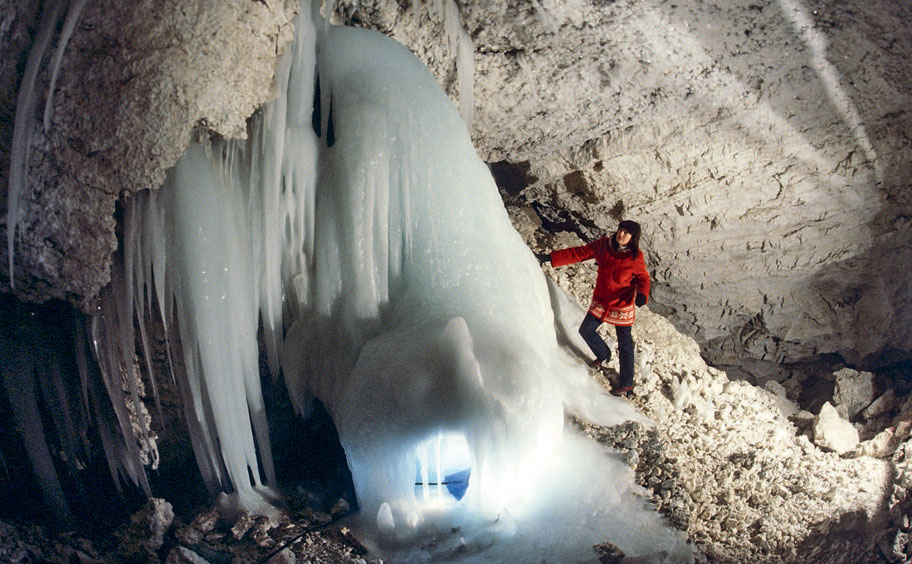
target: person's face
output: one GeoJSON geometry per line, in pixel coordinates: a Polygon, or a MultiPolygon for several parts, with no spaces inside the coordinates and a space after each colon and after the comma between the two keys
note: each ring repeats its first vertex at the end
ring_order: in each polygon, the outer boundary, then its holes
{"type": "Polygon", "coordinates": [[[632,237],[631,233],[623,229],[619,229],[616,234],[616,240],[619,245],[625,246],[631,241],[632,237]]]}

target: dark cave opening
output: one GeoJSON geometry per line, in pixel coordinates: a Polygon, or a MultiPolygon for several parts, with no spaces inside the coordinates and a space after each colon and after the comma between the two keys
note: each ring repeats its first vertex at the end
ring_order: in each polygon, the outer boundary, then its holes
{"type": "Polygon", "coordinates": [[[0,301],[3,322],[0,331],[0,365],[5,365],[3,372],[4,384],[0,391],[0,517],[11,521],[40,523],[52,530],[76,530],[88,536],[103,535],[125,519],[131,509],[140,507],[145,500],[145,493],[129,484],[121,484],[120,492],[115,485],[103,451],[96,421],[101,414],[90,407],[90,391],[83,391],[77,366],[76,326],[82,316],[68,303],[53,301],[42,304],[25,303],[3,294],[0,301]],[[17,393],[12,371],[19,371],[19,382],[25,382],[34,392],[40,425],[52,465],[39,477],[30,461],[30,450],[41,450],[38,445],[28,444],[13,409],[10,393],[17,393]],[[54,473],[63,499],[48,498],[47,485],[41,482],[54,473]]]}
{"type": "MultiPolygon", "coordinates": [[[[143,507],[147,498],[141,488],[122,478],[119,489],[114,485],[94,418],[85,411],[76,357],[76,323],[84,322],[83,315],[67,303],[29,304],[6,294],[0,297],[0,361],[9,368],[14,354],[38,360],[29,370],[40,406],[39,411],[48,447],[67,507],[51,511],[39,477],[33,470],[20,426],[16,422],[7,386],[0,386],[0,519],[16,524],[37,524],[57,533],[72,530],[103,545],[111,542],[110,533],[127,522],[127,517],[143,507]],[[59,367],[73,413],[64,414],[40,392],[51,388],[38,382],[52,377],[46,368],[52,362],[59,367]],[[87,446],[76,461],[69,461],[59,436],[55,423],[68,418],[79,422],[75,429],[87,446]]],[[[333,422],[323,404],[316,400],[307,419],[295,415],[283,383],[269,375],[264,354],[260,355],[264,399],[268,413],[278,489],[290,510],[306,506],[326,513],[342,498],[354,512],[357,508],[351,474],[333,422]]],[[[150,397],[143,398],[152,414],[152,431],[157,434],[161,464],[158,469],[145,468],[153,496],[170,502],[177,517],[187,522],[214,502],[202,479],[188,438],[183,434],[184,416],[169,387],[170,383],[162,364],[165,355],[155,354],[151,366],[162,371],[158,378],[167,420],[163,422],[150,397]]],[[[90,367],[90,376],[100,377],[90,352],[85,350],[90,367]]],[[[160,337],[160,326],[153,322],[149,327],[152,334],[160,337]]],[[[142,376],[147,380],[145,363],[140,362],[142,376]]]]}

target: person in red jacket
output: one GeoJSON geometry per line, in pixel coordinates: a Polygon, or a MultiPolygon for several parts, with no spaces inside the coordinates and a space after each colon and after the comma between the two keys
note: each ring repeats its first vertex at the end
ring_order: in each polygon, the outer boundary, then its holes
{"type": "Polygon", "coordinates": [[[611,393],[618,396],[625,395],[633,388],[634,372],[634,346],[631,329],[635,319],[635,308],[647,304],[650,287],[650,277],[645,265],[643,252],[639,249],[640,225],[634,221],[622,220],[613,236],[601,238],[586,245],[559,250],[548,254],[535,254],[542,262],[549,261],[556,267],[592,259],[596,260],[598,270],[596,284],[587,314],[580,327],[579,332],[596,357],[589,365],[595,367],[610,360],[611,350],[597,332],[597,328],[603,321],[615,326],[618,344],[620,374],[618,386],[612,389],[611,393]]]}

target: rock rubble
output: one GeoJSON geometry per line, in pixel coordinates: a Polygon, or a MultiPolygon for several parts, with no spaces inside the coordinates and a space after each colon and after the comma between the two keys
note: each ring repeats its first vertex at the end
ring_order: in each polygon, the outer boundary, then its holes
{"type": "MultiPolygon", "coordinates": [[[[634,403],[656,423],[650,429],[632,421],[612,428],[600,428],[584,422],[577,423],[588,435],[621,452],[654,503],[675,527],[685,531],[700,551],[704,562],[758,563],[787,562],[899,562],[908,557],[908,487],[912,482],[906,448],[912,455],[912,443],[894,444],[886,458],[871,457],[862,446],[842,449],[842,455],[814,443],[789,419],[800,411],[793,405],[783,410],[787,398],[745,382],[730,380],[725,373],[707,366],[693,352],[697,345],[675,331],[664,319],[641,308],[634,332],[640,358],[634,403]]],[[[829,413],[857,434],[856,429],[829,405],[829,413]]]]}
{"type": "MultiPolygon", "coordinates": [[[[789,387],[797,394],[801,387],[769,381],[764,388],[730,378],[725,372],[706,365],[697,343],[674,328],[666,319],[650,311],[648,306],[639,309],[633,331],[638,360],[634,404],[655,423],[650,429],[633,422],[607,429],[577,422],[588,435],[621,452],[654,503],[674,526],[686,532],[707,562],[741,563],[806,562],[900,562],[912,554],[907,533],[910,524],[908,488],[912,483],[910,429],[912,425],[912,397],[897,401],[892,391],[875,398],[867,389],[868,376],[846,368],[833,375],[842,390],[828,399],[839,407],[856,412],[853,424],[830,407],[840,432],[823,431],[840,442],[854,435],[855,441],[838,452],[815,443],[815,424],[822,416],[801,409],[787,396],[789,387]]],[[[596,268],[585,263],[557,269],[544,265],[545,272],[584,305],[589,301],[596,268]]],[[[565,233],[542,238],[525,216],[514,216],[514,223],[533,248],[547,250],[580,243],[574,235],[565,233]]],[[[615,347],[613,333],[604,325],[599,329],[610,346],[615,347]]],[[[616,357],[608,363],[608,373],[618,371],[616,357]]],[[[594,376],[607,386],[608,378],[600,372],[594,376]]]]}
{"type": "Polygon", "coordinates": [[[96,564],[119,562],[154,564],[291,564],[308,562],[312,564],[381,564],[381,561],[364,559],[366,550],[348,529],[334,524],[334,516],[304,506],[272,518],[247,514],[229,518],[222,516],[217,507],[202,511],[188,524],[182,524],[179,517],[175,518],[167,501],[153,498],[113,535],[113,541],[94,543],[71,534],[54,535],[38,526],[16,526],[0,521],[0,561],[13,563],[96,564]]]}

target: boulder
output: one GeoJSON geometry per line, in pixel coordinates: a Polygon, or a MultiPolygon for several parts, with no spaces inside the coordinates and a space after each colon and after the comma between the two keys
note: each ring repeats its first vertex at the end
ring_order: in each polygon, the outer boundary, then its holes
{"type": "Polygon", "coordinates": [[[891,389],[889,389],[872,402],[872,403],[862,410],[862,417],[866,420],[871,420],[886,414],[894,409],[896,405],[896,399],[895,392],[891,389]]]}
{"type": "Polygon", "coordinates": [[[833,374],[836,381],[833,399],[833,403],[840,416],[846,419],[851,420],[874,400],[873,374],[854,370],[850,368],[843,368],[833,374]]]}
{"type": "Polygon", "coordinates": [[[172,549],[169,553],[165,562],[165,564],[210,564],[210,562],[195,552],[183,546],[179,546],[172,549]]]}
{"type": "Polygon", "coordinates": [[[891,455],[895,450],[896,446],[895,433],[892,428],[888,428],[879,433],[871,439],[860,443],[858,447],[858,453],[864,456],[869,456],[877,458],[884,458],[891,455]]]}
{"type": "Polygon", "coordinates": [[[841,417],[837,410],[827,401],[823,406],[814,423],[814,443],[821,448],[833,451],[841,455],[854,450],[860,442],[858,432],[851,423],[841,417]]]}
{"type": "Polygon", "coordinates": [[[118,543],[117,555],[125,561],[142,560],[152,555],[163,546],[165,536],[173,523],[174,515],[172,505],[164,499],[156,498],[151,498],[142,509],[131,516],[129,522],[116,531],[114,535],[118,543]]]}
{"type": "Polygon", "coordinates": [[[788,399],[785,387],[775,380],[769,380],[764,384],[764,388],[771,393],[775,404],[784,417],[790,417],[796,416],[799,412],[799,408],[792,401],[788,399]]]}

